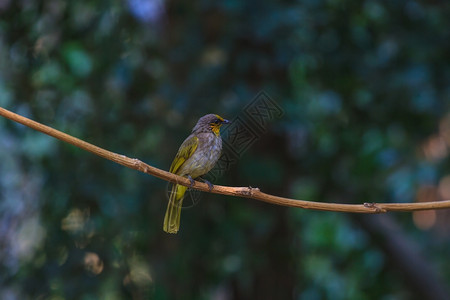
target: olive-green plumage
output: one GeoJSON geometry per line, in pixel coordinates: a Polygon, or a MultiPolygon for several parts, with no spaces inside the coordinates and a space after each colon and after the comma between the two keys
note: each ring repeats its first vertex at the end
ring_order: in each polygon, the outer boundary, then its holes
{"type": "MultiPolygon", "coordinates": [[[[220,135],[220,126],[230,122],[215,114],[209,114],[200,118],[193,129],[191,134],[181,145],[170,168],[170,172],[185,177],[189,177],[194,179],[207,173],[213,168],[220,156],[222,148],[222,141],[220,135]]],[[[187,187],[176,184],[172,188],[169,197],[169,201],[164,220],[163,228],[165,232],[172,233],[177,233],[179,229],[182,203],[187,187]]]]}

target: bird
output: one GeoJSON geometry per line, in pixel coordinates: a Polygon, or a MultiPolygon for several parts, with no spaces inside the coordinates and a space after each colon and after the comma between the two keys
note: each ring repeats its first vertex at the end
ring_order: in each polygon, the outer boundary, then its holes
{"type": "MultiPolygon", "coordinates": [[[[195,179],[209,172],[214,166],[220,157],[222,149],[222,139],[220,135],[220,129],[223,124],[229,124],[229,121],[216,114],[208,114],[200,118],[192,130],[192,132],[184,141],[181,145],[171,165],[169,172],[189,178],[192,187],[195,179]]],[[[169,201],[165,215],[163,228],[164,232],[176,234],[179,230],[182,204],[187,187],[179,184],[173,184],[169,197],[169,201]]],[[[204,180],[208,185],[211,191],[214,186],[209,182],[204,180]]]]}

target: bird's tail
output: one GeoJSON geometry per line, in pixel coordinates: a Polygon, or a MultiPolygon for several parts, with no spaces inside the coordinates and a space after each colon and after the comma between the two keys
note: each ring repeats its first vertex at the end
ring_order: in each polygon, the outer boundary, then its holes
{"type": "Polygon", "coordinates": [[[180,185],[174,184],[171,190],[169,197],[169,201],[166,212],[164,220],[163,230],[168,233],[177,233],[179,229],[180,223],[180,218],[183,199],[186,191],[187,187],[180,185]]]}

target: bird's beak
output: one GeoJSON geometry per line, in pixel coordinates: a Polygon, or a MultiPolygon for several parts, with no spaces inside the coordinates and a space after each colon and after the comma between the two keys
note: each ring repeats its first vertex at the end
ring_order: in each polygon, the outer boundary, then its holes
{"type": "Polygon", "coordinates": [[[230,124],[231,122],[231,121],[224,119],[222,122],[222,124],[230,124]]]}

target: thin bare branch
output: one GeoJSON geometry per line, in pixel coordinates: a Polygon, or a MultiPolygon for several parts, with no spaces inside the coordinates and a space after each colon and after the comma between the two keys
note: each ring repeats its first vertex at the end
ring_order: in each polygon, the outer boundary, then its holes
{"type": "MultiPolygon", "coordinates": [[[[268,194],[261,192],[258,188],[246,187],[234,187],[214,185],[213,191],[209,191],[209,187],[206,183],[195,181],[193,188],[206,192],[254,199],[276,205],[316,210],[357,213],[384,213],[390,211],[410,211],[440,209],[450,208],[450,200],[416,203],[374,203],[352,204],[328,203],[292,199],[268,194]]],[[[190,180],[186,178],[182,177],[146,164],[138,159],[132,158],[109,151],[42,124],[19,115],[0,107],[0,115],[4,117],[56,138],[99,156],[117,163],[132,169],[134,169],[170,182],[188,186],[190,185],[190,180]]]]}

